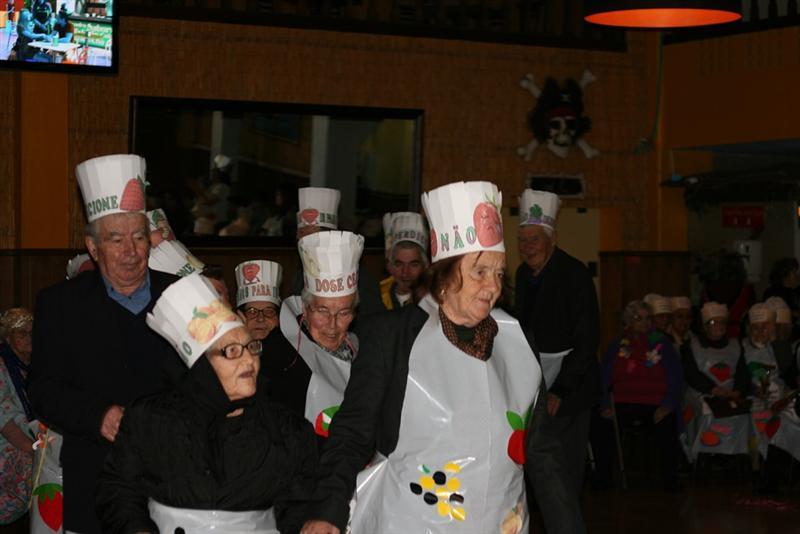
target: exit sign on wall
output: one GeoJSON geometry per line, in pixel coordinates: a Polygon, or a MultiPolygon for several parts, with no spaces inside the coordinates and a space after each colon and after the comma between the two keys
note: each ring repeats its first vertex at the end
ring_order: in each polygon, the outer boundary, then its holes
{"type": "Polygon", "coordinates": [[[722,226],[728,228],[764,228],[764,206],[742,205],[728,205],[722,207],[722,226]]]}

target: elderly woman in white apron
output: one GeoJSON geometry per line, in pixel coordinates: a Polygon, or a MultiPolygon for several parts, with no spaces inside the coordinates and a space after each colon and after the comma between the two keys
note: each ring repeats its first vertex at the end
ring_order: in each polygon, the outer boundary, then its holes
{"type": "Polygon", "coordinates": [[[169,341],[190,368],[185,380],[173,391],[140,400],[127,409],[98,485],[97,512],[104,533],[188,533],[215,532],[227,534],[297,532],[301,523],[302,506],[310,496],[317,459],[315,438],[309,424],[297,415],[268,401],[258,382],[262,342],[253,338],[235,314],[225,306],[209,281],[195,272],[165,289],[146,322],[169,341]]]}
{"type": "Polygon", "coordinates": [[[527,430],[544,416],[540,368],[516,320],[493,307],[501,292],[506,265],[500,209],[502,199],[495,185],[487,182],[457,182],[424,194],[422,200],[429,221],[433,264],[428,274],[427,293],[418,306],[411,306],[376,317],[367,332],[341,408],[334,420],[323,454],[324,464],[303,534],[343,533],[347,525],[353,534],[435,533],[514,534],[529,531],[523,470],[552,472],[553,485],[536,490],[558,493],[563,508],[547,526],[550,533],[585,531],[578,502],[564,480],[568,479],[561,450],[545,438],[530,439],[527,430]]]}
{"type": "Polygon", "coordinates": [[[738,340],[727,338],[727,324],[728,310],[726,305],[708,301],[701,310],[703,329],[691,342],[683,347],[682,356],[684,375],[688,387],[684,402],[684,420],[691,432],[686,442],[689,459],[693,462],[700,452],[724,454],[747,454],[751,427],[748,409],[743,402],[749,389],[747,371],[741,355],[741,346],[738,340]],[[712,405],[717,410],[716,417],[712,405]]]}
{"type": "Polygon", "coordinates": [[[748,337],[743,340],[743,355],[751,380],[752,402],[751,409],[759,451],[765,462],[761,489],[774,489],[782,471],[789,468],[790,462],[787,453],[800,460],[800,422],[794,409],[797,371],[788,342],[775,340],[775,310],[760,302],[751,307],[748,313],[749,322],[748,337]]]}

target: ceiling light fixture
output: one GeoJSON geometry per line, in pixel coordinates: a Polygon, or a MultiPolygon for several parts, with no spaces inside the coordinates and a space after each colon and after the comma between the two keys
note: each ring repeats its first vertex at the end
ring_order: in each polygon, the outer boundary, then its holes
{"type": "Polygon", "coordinates": [[[585,21],[600,25],[644,29],[648,28],[657,29],[696,27],[733,22],[741,19],[741,1],[734,0],[586,0],[585,9],[585,21]]]}

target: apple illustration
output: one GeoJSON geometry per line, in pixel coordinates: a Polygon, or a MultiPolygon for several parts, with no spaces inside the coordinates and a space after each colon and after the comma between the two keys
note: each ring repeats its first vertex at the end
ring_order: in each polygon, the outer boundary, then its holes
{"type": "Polygon", "coordinates": [[[497,207],[489,201],[478,204],[473,213],[473,222],[479,243],[484,247],[491,247],[501,242],[503,238],[503,231],[501,222],[497,207]]]}
{"type": "Polygon", "coordinates": [[[718,434],[712,431],[706,431],[701,434],[701,440],[702,444],[708,446],[713,447],[718,445],[722,442],[718,434]]]}
{"type": "Polygon", "coordinates": [[[766,422],[764,430],[766,434],[770,439],[776,434],[779,429],[781,425],[781,421],[780,416],[773,416],[766,422]]]}
{"type": "Polygon", "coordinates": [[[529,408],[527,412],[522,416],[515,412],[510,410],[506,412],[507,419],[513,431],[509,439],[507,447],[507,452],[512,461],[519,465],[524,465],[526,460],[525,451],[525,445],[527,434],[527,422],[529,419],[531,408],[529,408]]]}
{"type": "Polygon", "coordinates": [[[308,224],[313,224],[317,220],[320,212],[316,209],[308,208],[301,211],[300,215],[303,220],[308,224]]]}
{"type": "Polygon", "coordinates": [[[731,375],[731,369],[725,362],[719,362],[710,367],[709,372],[716,378],[719,383],[723,383],[729,379],[731,375]]]}
{"type": "Polygon", "coordinates": [[[258,281],[258,274],[260,270],[260,266],[255,263],[245,264],[242,268],[242,272],[246,282],[251,283],[258,281]]]}

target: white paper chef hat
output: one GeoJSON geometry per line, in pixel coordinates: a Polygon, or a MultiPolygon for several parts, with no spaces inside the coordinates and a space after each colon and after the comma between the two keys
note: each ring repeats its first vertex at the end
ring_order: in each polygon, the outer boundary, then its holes
{"type": "Polygon", "coordinates": [[[551,230],[555,230],[556,222],[561,202],[560,198],[555,194],[551,192],[525,189],[519,198],[519,204],[520,226],[529,225],[538,225],[543,226],[551,230]]]}
{"type": "Polygon", "coordinates": [[[204,269],[204,264],[192,254],[177,240],[171,241],[163,241],[150,250],[148,265],[151,269],[162,272],[184,277],[195,272],[200,272],[204,269]]]}
{"type": "Polygon", "coordinates": [[[349,295],[357,292],[359,262],[364,244],[364,238],[360,235],[345,231],[331,231],[311,234],[301,239],[298,244],[303,270],[305,287],[311,294],[324,297],[336,297],[349,295]]]}
{"type": "Polygon", "coordinates": [[[393,213],[385,213],[382,219],[382,223],[384,235],[385,254],[388,259],[391,248],[392,236],[392,231],[393,213]]]}
{"type": "Polygon", "coordinates": [[[214,166],[216,169],[225,170],[230,166],[232,162],[231,158],[223,154],[217,154],[213,160],[214,166]]]}
{"type": "Polygon", "coordinates": [[[236,315],[224,304],[219,295],[209,281],[198,273],[194,273],[180,279],[164,290],[146,319],[147,325],[169,341],[175,348],[188,367],[192,366],[210,346],[227,332],[243,324],[236,315]]]}
{"type": "Polygon", "coordinates": [[[781,297],[773,296],[765,300],[764,304],[775,312],[775,319],[777,324],[792,324],[792,319],[791,310],[786,303],[781,297]]]}
{"type": "Polygon", "coordinates": [[[675,296],[670,298],[670,306],[673,311],[683,309],[691,310],[692,306],[689,298],[685,296],[675,296]]]}
{"type": "Polygon", "coordinates": [[[728,315],[728,308],[726,304],[721,304],[713,301],[711,302],[706,302],[701,309],[701,317],[703,322],[705,323],[713,319],[727,319],[728,315]]]}
{"type": "Polygon", "coordinates": [[[338,229],[338,210],[341,194],[339,190],[329,188],[315,187],[306,187],[298,189],[298,205],[297,222],[298,228],[314,225],[331,229],[338,229]]]}
{"type": "Polygon", "coordinates": [[[663,314],[667,314],[671,313],[670,300],[666,297],[660,295],[656,295],[649,303],[650,310],[653,315],[663,314]]]}
{"type": "Polygon", "coordinates": [[[281,302],[279,291],[282,279],[282,266],[275,262],[264,260],[248,260],[236,266],[235,273],[237,287],[236,302],[237,307],[249,302],[262,301],[271,302],[280,307],[281,302]]]}
{"type": "Polygon", "coordinates": [[[144,159],[136,155],[121,154],[98,157],[83,162],[76,167],[76,175],[83,199],[89,223],[106,215],[118,213],[145,213],[146,164],[144,159]]]}
{"type": "Polygon", "coordinates": [[[502,196],[496,185],[485,181],[474,181],[470,182],[455,182],[422,194],[422,203],[427,216],[430,230],[430,250],[433,262],[451,257],[478,251],[492,251],[505,252],[501,212],[502,196]]]}
{"type": "Polygon", "coordinates": [[[749,323],[761,323],[775,320],[775,311],[769,307],[764,303],[756,303],[749,309],[748,313],[749,323]]]}
{"type": "Polygon", "coordinates": [[[94,270],[94,265],[89,253],[83,253],[75,256],[67,262],[66,271],[66,279],[74,279],[79,274],[87,270],[94,270]]]}
{"type": "Polygon", "coordinates": [[[158,208],[158,209],[147,211],[146,214],[149,224],[151,235],[151,245],[156,246],[162,241],[166,240],[170,241],[175,240],[175,235],[168,221],[165,213],[163,209],[158,208]]]}
{"type": "Polygon", "coordinates": [[[398,213],[385,214],[391,216],[391,224],[389,230],[389,237],[387,241],[387,255],[394,246],[401,242],[410,242],[419,245],[423,251],[427,251],[429,239],[427,230],[424,218],[421,214],[413,212],[396,212],[398,213]]]}

